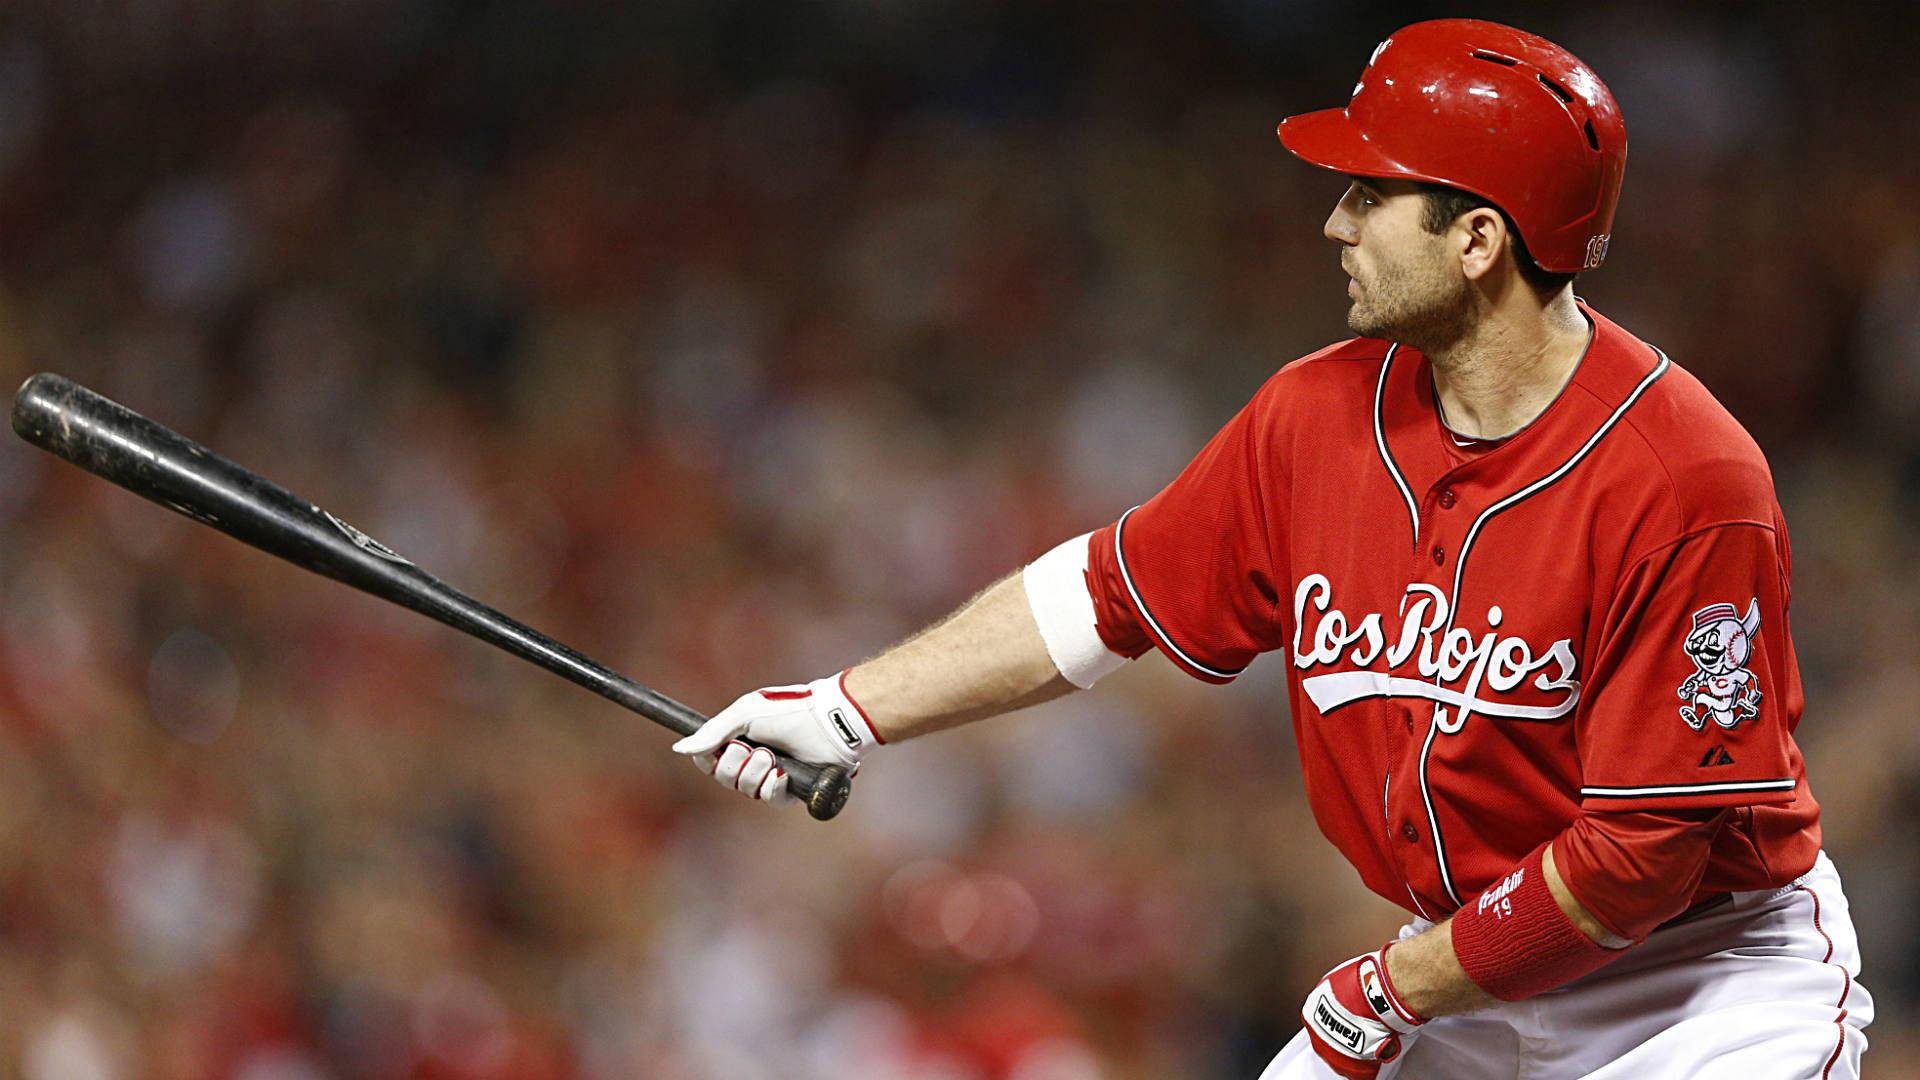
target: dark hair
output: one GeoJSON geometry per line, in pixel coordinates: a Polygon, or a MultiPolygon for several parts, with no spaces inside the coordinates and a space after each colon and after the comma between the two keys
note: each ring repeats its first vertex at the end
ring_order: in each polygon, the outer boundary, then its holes
{"type": "Polygon", "coordinates": [[[1491,208],[1500,214],[1506,224],[1517,266],[1521,275],[1537,292],[1546,295],[1557,291],[1576,277],[1575,273],[1556,273],[1543,270],[1532,257],[1521,234],[1508,214],[1490,201],[1471,193],[1442,185],[1421,183],[1420,188],[1425,200],[1425,212],[1422,223],[1427,232],[1437,235],[1442,233],[1460,216],[1475,209],[1491,208]]]}

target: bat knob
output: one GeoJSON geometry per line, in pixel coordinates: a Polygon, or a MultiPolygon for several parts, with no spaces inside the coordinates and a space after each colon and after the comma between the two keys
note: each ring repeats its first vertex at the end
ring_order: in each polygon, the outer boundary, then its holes
{"type": "Polygon", "coordinates": [[[43,372],[31,376],[24,381],[15,394],[11,417],[12,425],[17,434],[31,442],[51,449],[50,443],[59,440],[53,429],[62,417],[61,409],[78,389],[69,379],[51,372],[43,372]]]}
{"type": "Polygon", "coordinates": [[[850,796],[851,788],[851,774],[844,766],[828,765],[820,768],[818,777],[806,795],[806,803],[809,814],[815,819],[823,821],[832,819],[841,811],[850,796]]]}

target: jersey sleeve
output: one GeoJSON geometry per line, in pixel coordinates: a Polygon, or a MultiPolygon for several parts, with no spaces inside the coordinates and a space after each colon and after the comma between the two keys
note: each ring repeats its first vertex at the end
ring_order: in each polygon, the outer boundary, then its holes
{"type": "Polygon", "coordinates": [[[1110,650],[1127,657],[1156,646],[1184,671],[1207,682],[1232,681],[1258,654],[1281,646],[1279,597],[1267,500],[1282,482],[1266,448],[1274,443],[1271,384],[1227,424],[1166,489],[1093,535],[1089,548],[1087,577],[1100,635],[1110,650]]]}
{"type": "Polygon", "coordinates": [[[1574,723],[1585,810],[1649,810],[1792,802],[1801,765],[1790,734],[1802,709],[1802,694],[1786,618],[1787,590],[1784,537],[1778,529],[1749,521],[1708,527],[1640,558],[1626,573],[1605,617],[1596,660],[1574,723]]]}
{"type": "Polygon", "coordinates": [[[1563,881],[1584,909],[1614,934],[1631,941],[1642,941],[1660,924],[1682,912],[1694,896],[1707,869],[1712,842],[1729,812],[1725,807],[1664,812],[1584,812],[1554,842],[1555,865],[1563,881]]]}

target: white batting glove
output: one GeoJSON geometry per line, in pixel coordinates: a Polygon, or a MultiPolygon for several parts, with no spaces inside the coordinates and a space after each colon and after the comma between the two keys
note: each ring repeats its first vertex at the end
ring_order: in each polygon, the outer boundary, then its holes
{"type": "Polygon", "coordinates": [[[768,687],[745,694],[706,722],[699,730],[673,744],[673,751],[690,756],[695,764],[723,785],[750,797],[781,805],[796,801],[787,789],[787,773],[776,765],[769,746],[799,761],[857,768],[863,757],[882,742],[861,710],[845,692],[845,671],[801,686],[768,687]],[[764,745],[749,748],[742,738],[764,745]]]}

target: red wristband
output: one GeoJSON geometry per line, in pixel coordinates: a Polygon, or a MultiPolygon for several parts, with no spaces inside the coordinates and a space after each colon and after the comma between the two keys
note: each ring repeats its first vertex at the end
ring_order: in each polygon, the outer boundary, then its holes
{"type": "Polygon", "coordinates": [[[1459,963],[1473,982],[1502,1001],[1519,1001],[1564,984],[1600,968],[1621,953],[1593,942],[1561,909],[1546,884],[1543,867],[1544,843],[1515,869],[1454,915],[1451,926],[1452,945],[1459,963]]]}

